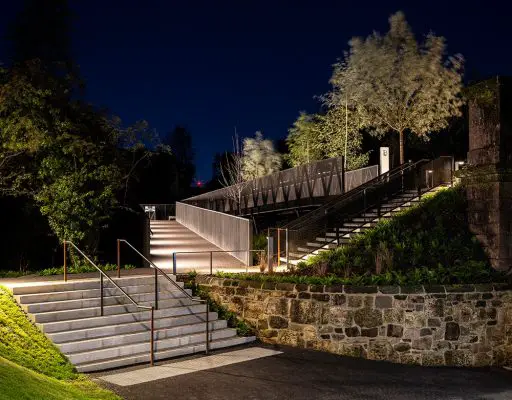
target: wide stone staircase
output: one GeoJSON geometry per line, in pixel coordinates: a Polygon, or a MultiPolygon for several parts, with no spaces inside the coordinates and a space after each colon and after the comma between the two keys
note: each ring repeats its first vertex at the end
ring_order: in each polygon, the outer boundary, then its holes
{"type": "MultiPolygon", "coordinates": [[[[83,279],[66,282],[46,282],[29,286],[12,287],[13,294],[17,301],[30,318],[60,349],[76,367],[79,372],[89,372],[131,365],[150,361],[150,319],[151,311],[146,311],[129,302],[128,297],[122,294],[119,289],[106,280],[103,290],[103,317],[101,313],[100,279],[83,279]]],[[[158,308],[154,312],[154,359],[158,360],[200,352],[206,349],[206,304],[195,301],[184,293],[183,282],[176,282],[178,288],[160,277],[158,284],[158,308]]],[[[155,276],[129,276],[114,279],[115,283],[140,305],[147,306],[155,306],[155,276]]],[[[219,320],[216,312],[210,312],[208,316],[209,324],[209,348],[214,349],[243,344],[253,341],[255,337],[238,337],[235,329],[228,328],[226,320],[219,320]]],[[[168,275],[173,281],[175,276],[168,275]]]]}
{"type": "MultiPolygon", "coordinates": [[[[350,219],[343,222],[336,228],[331,228],[315,238],[306,242],[300,246],[294,251],[289,253],[289,263],[295,265],[308,258],[321,252],[330,250],[340,246],[346,245],[354,236],[374,227],[380,220],[393,218],[399,212],[405,210],[418,203],[420,199],[416,194],[417,190],[407,190],[399,193],[390,199],[380,205],[380,210],[375,207],[367,210],[350,219]]],[[[432,194],[446,186],[440,185],[425,192],[421,195],[432,194]]],[[[281,255],[281,261],[286,263],[286,258],[281,255]]]]}

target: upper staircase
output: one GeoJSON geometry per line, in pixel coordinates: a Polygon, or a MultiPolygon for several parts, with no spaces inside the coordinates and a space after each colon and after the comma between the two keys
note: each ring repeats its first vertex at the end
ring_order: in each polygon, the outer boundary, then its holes
{"type": "MultiPolygon", "coordinates": [[[[131,365],[150,361],[151,312],[140,308],[130,302],[129,298],[120,292],[119,287],[141,306],[155,306],[155,277],[151,275],[115,278],[116,287],[107,280],[103,287],[103,316],[101,310],[100,279],[85,279],[67,282],[53,282],[12,288],[14,297],[29,317],[62,351],[80,372],[89,372],[131,365]]],[[[214,349],[237,345],[253,341],[255,337],[237,337],[236,329],[228,328],[226,320],[219,320],[217,313],[211,312],[206,316],[207,305],[191,298],[191,291],[183,288],[183,282],[172,284],[164,279],[159,279],[157,293],[158,308],[154,310],[154,359],[156,360],[200,352],[206,350],[206,320],[209,326],[209,348],[214,349]]],[[[168,275],[174,282],[174,276],[168,275]]]]}
{"type": "Polygon", "coordinates": [[[341,195],[315,210],[303,216],[296,219],[282,228],[278,232],[288,230],[289,240],[289,251],[288,256],[280,254],[280,261],[294,265],[324,251],[345,245],[355,236],[375,226],[380,220],[392,218],[396,213],[405,210],[420,201],[422,196],[428,193],[432,193],[447,185],[451,185],[453,178],[453,157],[441,157],[435,160],[421,160],[415,163],[407,163],[376,178],[346,193],[341,195]]]}

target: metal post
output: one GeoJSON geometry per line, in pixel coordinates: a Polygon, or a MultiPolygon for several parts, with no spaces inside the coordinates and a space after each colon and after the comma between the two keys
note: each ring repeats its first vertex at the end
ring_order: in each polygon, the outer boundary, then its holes
{"type": "Polygon", "coordinates": [[[100,315],[103,316],[104,314],[104,307],[103,290],[103,285],[104,287],[103,278],[103,274],[100,273],[100,315]]]}
{"type": "Polygon", "coordinates": [[[151,328],[150,347],[150,365],[153,366],[154,364],[154,307],[151,307],[151,322],[150,324],[151,328]]]}
{"type": "Polygon", "coordinates": [[[155,292],[155,309],[159,310],[158,309],[158,270],[156,269],[153,271],[155,272],[154,276],[155,292]]]}
{"type": "Polygon", "coordinates": [[[208,355],[209,351],[209,309],[209,299],[207,299],[206,302],[206,337],[205,350],[205,354],[208,355]]]}
{"type": "Polygon", "coordinates": [[[64,281],[67,281],[67,256],[66,245],[66,241],[63,241],[63,254],[64,258],[63,265],[64,281]]]}
{"type": "Polygon", "coordinates": [[[289,231],[287,227],[286,230],[286,264],[287,269],[289,266],[289,231]]]}
{"type": "Polygon", "coordinates": [[[120,241],[121,240],[117,239],[117,277],[120,278],[121,271],[120,270],[120,241]]]}
{"type": "Polygon", "coordinates": [[[280,267],[280,253],[281,255],[280,246],[280,228],[277,228],[277,266],[280,267]]]}
{"type": "Polygon", "coordinates": [[[272,273],[273,271],[273,242],[272,237],[268,236],[267,237],[267,262],[269,273],[272,273]]]}
{"type": "Polygon", "coordinates": [[[173,256],[173,274],[176,275],[176,271],[177,267],[176,262],[176,254],[174,251],[173,256]]]}
{"type": "Polygon", "coordinates": [[[210,251],[210,276],[214,275],[213,274],[213,251],[210,251]]]}
{"type": "Polygon", "coordinates": [[[342,186],[340,189],[342,194],[345,193],[345,159],[343,155],[342,158],[342,167],[341,186],[342,186]]]}
{"type": "Polygon", "coordinates": [[[338,247],[340,244],[339,230],[339,226],[337,223],[336,228],[336,243],[338,247]]]}

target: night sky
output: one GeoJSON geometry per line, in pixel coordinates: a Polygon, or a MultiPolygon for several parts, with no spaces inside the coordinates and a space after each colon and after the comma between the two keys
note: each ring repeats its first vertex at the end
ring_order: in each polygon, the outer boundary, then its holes
{"type": "MultiPolygon", "coordinates": [[[[241,137],[252,135],[258,129],[273,140],[284,136],[301,109],[311,112],[318,110],[314,96],[328,91],[331,66],[347,47],[348,40],[355,35],[366,36],[374,30],[386,32],[388,15],[398,10],[403,10],[417,37],[431,30],[447,38],[449,53],[462,53],[467,59],[468,78],[486,77],[495,73],[512,75],[510,16],[504,1],[351,1],[193,1],[189,0],[173,1],[88,0],[71,2],[76,15],[73,36],[73,54],[87,83],[87,99],[96,104],[107,107],[128,125],[143,118],[162,135],[178,124],[184,124],[193,134],[199,179],[206,180],[211,178],[211,164],[214,153],[229,150],[235,125],[241,137]]],[[[0,26],[4,28],[19,7],[19,1],[3,1],[0,26]]],[[[4,58],[5,42],[0,49],[4,58]]]]}

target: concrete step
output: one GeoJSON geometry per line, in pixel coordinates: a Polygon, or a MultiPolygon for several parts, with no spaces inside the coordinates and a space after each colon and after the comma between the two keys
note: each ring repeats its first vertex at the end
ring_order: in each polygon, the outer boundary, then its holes
{"type": "MultiPolygon", "coordinates": [[[[50,333],[97,327],[109,325],[114,325],[122,323],[149,321],[149,311],[139,311],[137,312],[126,312],[119,314],[100,316],[95,316],[87,318],[80,318],[75,314],[75,319],[62,320],[53,322],[39,323],[35,323],[46,333],[50,333]]],[[[195,303],[187,306],[180,306],[156,310],[154,312],[154,318],[163,318],[187,315],[193,313],[205,313],[206,309],[206,304],[195,303]]]]}
{"type": "MultiPolygon", "coordinates": [[[[149,340],[150,329],[144,331],[124,334],[116,334],[112,336],[81,340],[58,344],[57,345],[62,352],[67,354],[90,351],[139,343],[143,343],[149,340]]],[[[205,334],[205,323],[192,324],[169,328],[163,328],[155,329],[154,334],[154,340],[163,340],[175,337],[182,336],[193,335],[199,333],[205,334]]],[[[227,321],[223,320],[209,322],[210,333],[217,330],[222,330],[227,328],[227,321]]]]}
{"type": "MultiPolygon", "coordinates": [[[[101,316],[101,311],[99,305],[98,307],[82,308],[67,310],[47,312],[37,313],[31,313],[34,322],[39,323],[63,321],[68,320],[81,319],[101,316]]],[[[135,313],[140,310],[138,307],[132,304],[124,304],[120,305],[116,305],[104,306],[103,313],[104,316],[126,313],[135,313]]],[[[158,305],[160,311],[167,308],[192,305],[196,303],[190,299],[186,298],[181,298],[177,299],[168,299],[160,301],[158,305]]],[[[153,302],[143,302],[138,305],[149,306],[153,304],[153,302]]]]}
{"type": "MultiPolygon", "coordinates": [[[[150,356],[149,351],[142,353],[95,362],[83,363],[76,366],[77,370],[80,372],[89,372],[105,370],[122,367],[123,366],[132,365],[149,362],[150,356]]],[[[204,352],[206,348],[205,342],[204,342],[169,350],[161,351],[155,353],[155,360],[162,360],[170,358],[204,352]]],[[[210,342],[209,347],[212,350],[234,346],[251,343],[257,338],[253,337],[233,337],[233,338],[217,340],[210,342]]]]}
{"type": "MultiPolygon", "coordinates": [[[[93,289],[99,289],[99,278],[87,279],[64,282],[57,282],[49,284],[37,284],[26,286],[13,287],[12,289],[13,295],[19,295],[28,294],[62,292],[69,291],[93,289]]],[[[118,286],[122,287],[126,286],[149,285],[154,284],[154,276],[149,275],[147,276],[136,276],[116,278],[111,277],[118,286]]],[[[104,287],[114,287],[106,278],[104,281],[104,287]]],[[[167,274],[171,279],[175,281],[175,276],[171,274],[167,274]]],[[[165,277],[159,276],[159,283],[164,281],[165,277]]],[[[179,286],[183,287],[183,282],[176,282],[179,286]]],[[[172,283],[166,282],[167,286],[172,283]]]]}
{"type": "MultiPolygon", "coordinates": [[[[46,301],[41,303],[23,304],[22,305],[23,310],[28,313],[42,313],[58,311],[82,309],[89,308],[100,307],[101,301],[101,297],[74,300],[48,301],[53,298],[53,296],[49,296],[46,301]]],[[[104,296],[103,301],[104,306],[131,304],[128,298],[123,295],[117,295],[115,296],[104,296]]],[[[155,292],[151,293],[133,293],[130,295],[133,300],[140,304],[155,303],[155,292]]],[[[183,293],[178,291],[170,292],[160,291],[158,294],[158,300],[159,304],[165,300],[176,299],[180,299],[189,298],[183,293]]],[[[189,294],[192,294],[189,289],[189,294]]]]}
{"type": "MultiPolygon", "coordinates": [[[[95,298],[100,297],[100,288],[94,289],[75,290],[61,292],[43,293],[19,295],[14,296],[19,304],[29,304],[40,303],[50,301],[54,302],[61,301],[95,298]]],[[[154,293],[154,283],[149,285],[144,285],[122,286],[123,290],[130,295],[133,295],[139,293],[154,293]]],[[[160,293],[171,293],[181,298],[182,293],[180,289],[176,288],[171,284],[167,283],[168,286],[164,286],[159,282],[160,293]]],[[[104,296],[116,296],[120,294],[119,290],[114,287],[104,287],[104,296]]],[[[191,294],[191,289],[185,289],[187,293],[191,294]]]]}
{"type": "MultiPolygon", "coordinates": [[[[57,344],[75,341],[132,333],[150,330],[150,321],[147,319],[139,322],[131,322],[88,328],[51,333],[46,333],[46,336],[50,338],[52,342],[57,344]]],[[[178,316],[170,318],[155,318],[154,323],[155,329],[168,328],[176,327],[195,324],[204,324],[206,317],[206,313],[197,313],[188,315],[178,316]]],[[[218,316],[216,312],[209,312],[209,320],[213,322],[217,320],[218,316]]]]}
{"type": "MultiPolygon", "coordinates": [[[[140,353],[150,353],[150,339],[147,333],[143,342],[125,345],[104,348],[92,351],[65,353],[70,362],[77,366],[84,363],[96,362],[101,360],[129,356],[140,353]]],[[[200,333],[178,336],[166,339],[155,341],[154,346],[156,352],[189,345],[200,343],[205,340],[205,332],[200,333]]],[[[211,332],[210,336],[211,340],[216,340],[230,338],[236,336],[236,329],[227,328],[211,332]]]]}

